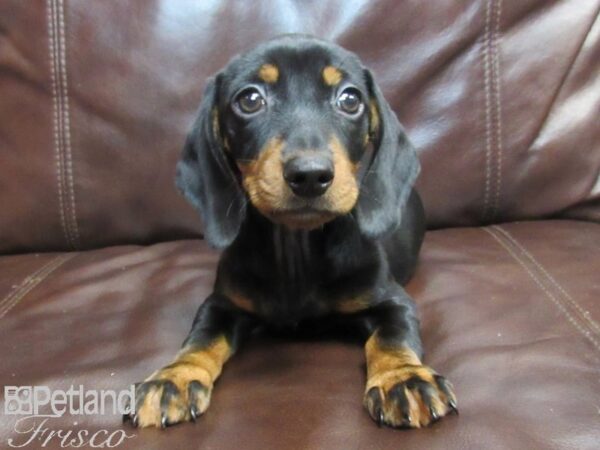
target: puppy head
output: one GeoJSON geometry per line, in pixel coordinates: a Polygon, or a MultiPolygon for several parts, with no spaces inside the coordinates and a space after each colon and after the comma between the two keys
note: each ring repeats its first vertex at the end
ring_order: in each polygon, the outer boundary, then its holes
{"type": "Polygon", "coordinates": [[[293,229],[314,229],[341,215],[355,214],[361,231],[369,237],[377,237],[399,224],[401,211],[418,171],[418,160],[395,116],[382,96],[369,71],[363,67],[357,56],[335,45],[306,36],[287,35],[265,43],[246,54],[235,58],[208,83],[195,125],[188,137],[178,169],[177,184],[186,196],[200,211],[204,219],[206,238],[213,246],[226,247],[236,238],[248,207],[254,208],[270,220],[293,229]]]}

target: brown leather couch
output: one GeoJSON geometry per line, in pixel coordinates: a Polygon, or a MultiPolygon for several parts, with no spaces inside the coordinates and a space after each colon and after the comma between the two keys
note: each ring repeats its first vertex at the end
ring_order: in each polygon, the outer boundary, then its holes
{"type": "MultiPolygon", "coordinates": [[[[51,430],[125,431],[132,436],[116,448],[167,449],[376,449],[423,448],[600,449],[600,0],[336,1],[0,0],[0,254],[0,384],[5,385],[45,385],[57,390],[80,384],[90,389],[121,389],[169,361],[186,335],[197,306],[210,291],[218,255],[203,242],[199,217],[174,189],[174,166],[207,78],[232,56],[275,34],[297,31],[317,34],[357,52],[372,70],[419,152],[423,169],[418,185],[427,209],[429,226],[418,270],[408,289],[420,307],[427,362],[455,383],[461,416],[450,416],[426,430],[402,431],[376,428],[361,406],[364,381],[363,348],[333,341],[302,341],[259,337],[228,363],[206,415],[198,422],[161,430],[135,430],[121,425],[119,415],[65,416],[46,423],[51,430]]],[[[23,442],[27,435],[15,433],[16,417],[1,409],[0,447],[23,442]]],[[[45,448],[61,448],[55,436],[45,448]]],[[[40,448],[40,439],[22,448],[40,448]]]]}

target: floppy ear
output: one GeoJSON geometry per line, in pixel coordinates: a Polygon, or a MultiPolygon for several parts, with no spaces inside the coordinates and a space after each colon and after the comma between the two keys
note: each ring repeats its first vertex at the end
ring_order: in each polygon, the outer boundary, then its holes
{"type": "Polygon", "coordinates": [[[218,96],[220,81],[220,74],[209,80],[192,131],[188,134],[181,158],[177,165],[176,185],[184,195],[199,211],[203,219],[206,239],[214,247],[221,248],[229,246],[237,236],[246,211],[246,202],[242,191],[226,155],[219,129],[218,104],[218,96]]]}
{"type": "Polygon", "coordinates": [[[420,169],[418,158],[395,114],[387,102],[376,84],[370,71],[365,68],[365,74],[370,96],[369,107],[370,121],[369,130],[373,147],[373,154],[371,162],[363,178],[356,210],[358,223],[362,233],[369,237],[377,237],[396,228],[400,225],[402,213],[420,169]]]}

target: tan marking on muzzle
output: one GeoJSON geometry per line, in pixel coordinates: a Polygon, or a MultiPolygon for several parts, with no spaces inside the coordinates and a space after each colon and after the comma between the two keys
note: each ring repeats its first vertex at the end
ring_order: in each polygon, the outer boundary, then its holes
{"type": "MultiPolygon", "coordinates": [[[[349,213],[356,203],[358,196],[358,184],[356,178],[359,165],[351,162],[345,150],[337,137],[332,136],[329,142],[329,147],[332,153],[334,168],[334,178],[331,185],[324,195],[313,200],[311,205],[323,212],[311,214],[289,214],[285,211],[298,204],[298,200],[289,187],[284,179],[282,153],[285,143],[282,139],[277,137],[269,140],[260,153],[259,157],[255,161],[247,162],[238,161],[238,166],[242,175],[242,184],[252,204],[264,215],[274,222],[280,223],[294,229],[313,229],[331,220],[337,216],[349,213]]],[[[305,154],[311,150],[304,150],[305,154]]]]}
{"type": "Polygon", "coordinates": [[[290,193],[283,176],[281,154],[284,144],[283,140],[277,137],[269,140],[261,152],[257,160],[250,162],[238,162],[238,166],[242,174],[242,183],[253,205],[262,213],[268,216],[274,211],[285,207],[286,201],[290,193]]]}
{"type": "Polygon", "coordinates": [[[330,209],[338,215],[348,214],[357,202],[359,191],[356,176],[360,165],[349,160],[348,154],[339,140],[334,134],[328,143],[333,155],[334,171],[335,175],[331,185],[325,194],[325,199],[330,206],[330,209]]]}

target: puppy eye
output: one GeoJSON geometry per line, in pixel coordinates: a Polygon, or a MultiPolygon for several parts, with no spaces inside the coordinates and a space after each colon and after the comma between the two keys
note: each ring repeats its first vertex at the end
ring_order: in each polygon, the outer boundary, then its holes
{"type": "Polygon", "coordinates": [[[265,107],[266,101],[262,95],[257,88],[251,87],[246,89],[245,89],[237,95],[235,99],[234,104],[239,112],[243,115],[252,115],[257,113],[265,107]]]}
{"type": "Polygon", "coordinates": [[[344,89],[338,97],[336,102],[336,106],[343,112],[347,114],[355,116],[361,113],[363,108],[362,98],[360,92],[355,87],[349,87],[344,89]]]}

